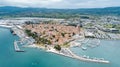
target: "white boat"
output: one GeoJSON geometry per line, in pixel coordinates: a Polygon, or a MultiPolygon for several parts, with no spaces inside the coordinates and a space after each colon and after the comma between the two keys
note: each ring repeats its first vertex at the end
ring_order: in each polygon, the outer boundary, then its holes
{"type": "Polygon", "coordinates": [[[82,50],[87,50],[87,47],[82,47],[81,46],[82,50]]]}

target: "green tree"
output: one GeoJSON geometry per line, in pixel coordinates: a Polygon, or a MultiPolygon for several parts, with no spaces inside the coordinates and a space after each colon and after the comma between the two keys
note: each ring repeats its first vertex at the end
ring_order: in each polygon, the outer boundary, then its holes
{"type": "Polygon", "coordinates": [[[59,51],[61,50],[61,46],[59,45],[55,45],[54,48],[59,51]]]}

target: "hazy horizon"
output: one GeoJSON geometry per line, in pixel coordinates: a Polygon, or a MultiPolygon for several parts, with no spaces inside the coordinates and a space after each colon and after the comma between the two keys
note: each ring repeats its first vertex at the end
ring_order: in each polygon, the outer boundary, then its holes
{"type": "Polygon", "coordinates": [[[68,0],[13,0],[15,1],[7,0],[0,0],[0,6],[10,6],[21,7],[25,7],[40,8],[51,8],[66,9],[66,8],[69,9],[84,8],[97,8],[112,7],[116,7],[120,6],[120,0],[93,0],[95,1],[91,0],[72,0],[66,1],[68,0]]]}

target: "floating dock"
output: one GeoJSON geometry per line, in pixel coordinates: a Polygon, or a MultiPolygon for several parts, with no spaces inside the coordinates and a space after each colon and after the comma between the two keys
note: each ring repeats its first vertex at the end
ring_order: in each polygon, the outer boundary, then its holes
{"type": "Polygon", "coordinates": [[[16,52],[24,52],[24,50],[20,50],[19,45],[18,47],[17,41],[14,41],[14,47],[16,52]]]}

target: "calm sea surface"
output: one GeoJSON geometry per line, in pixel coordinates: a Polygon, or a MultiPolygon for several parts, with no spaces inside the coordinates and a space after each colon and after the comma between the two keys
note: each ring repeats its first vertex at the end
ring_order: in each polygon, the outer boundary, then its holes
{"type": "Polygon", "coordinates": [[[14,40],[18,40],[19,39],[18,37],[11,34],[9,29],[4,28],[0,28],[0,67],[120,67],[120,42],[119,40],[113,41],[101,40],[101,45],[99,47],[93,48],[89,48],[85,51],[81,50],[83,49],[77,48],[71,48],[71,50],[75,53],[79,55],[87,55],[91,57],[98,57],[102,58],[102,57],[111,62],[110,64],[104,64],[88,62],[78,61],[80,60],[73,59],[66,57],[65,57],[51,53],[48,53],[43,50],[39,49],[29,48],[22,48],[27,52],[19,53],[14,51],[14,46],[13,44],[14,40]]]}

